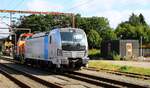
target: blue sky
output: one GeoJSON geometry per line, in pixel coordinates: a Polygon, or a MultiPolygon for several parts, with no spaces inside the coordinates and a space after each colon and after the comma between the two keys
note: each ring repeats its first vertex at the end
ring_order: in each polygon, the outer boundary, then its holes
{"type": "MultiPolygon", "coordinates": [[[[24,10],[42,11],[52,11],[78,13],[85,17],[98,16],[102,16],[108,18],[111,27],[115,28],[120,22],[128,20],[129,16],[133,13],[138,14],[142,13],[144,16],[148,24],[150,24],[150,0],[0,0],[0,9],[7,9],[24,10]]],[[[1,19],[0,21],[4,21],[9,24],[8,19],[1,19]]],[[[9,16],[8,14],[0,13],[0,16],[5,16],[3,15],[9,16]]],[[[5,25],[0,23],[0,26],[4,26],[5,25]]],[[[16,14],[13,15],[16,16],[16,14]]],[[[1,33],[1,29],[0,31],[1,33]]]]}

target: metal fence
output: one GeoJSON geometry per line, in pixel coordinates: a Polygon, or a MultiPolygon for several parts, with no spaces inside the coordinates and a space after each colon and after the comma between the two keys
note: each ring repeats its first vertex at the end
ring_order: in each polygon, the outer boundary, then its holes
{"type": "Polygon", "coordinates": [[[150,57],[150,49],[142,49],[142,52],[143,56],[148,57],[150,57]]]}

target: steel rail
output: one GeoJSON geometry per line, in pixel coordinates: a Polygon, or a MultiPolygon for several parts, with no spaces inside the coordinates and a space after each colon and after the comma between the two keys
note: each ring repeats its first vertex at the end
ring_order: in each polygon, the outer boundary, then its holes
{"type": "Polygon", "coordinates": [[[0,63],[0,65],[1,65],[5,67],[15,71],[24,75],[24,76],[28,77],[33,80],[42,84],[49,87],[56,88],[63,88],[63,87],[53,83],[47,81],[32,75],[26,72],[13,68],[4,64],[0,63]]]}
{"type": "MultiPolygon", "coordinates": [[[[129,87],[133,88],[131,87],[136,88],[147,88],[147,87],[140,85],[135,84],[126,82],[124,82],[117,80],[107,78],[96,76],[86,74],[78,72],[67,71],[66,73],[61,73],[61,74],[57,72],[53,72],[51,73],[59,74],[63,76],[69,77],[75,79],[89,83],[100,86],[104,87],[108,87],[113,88],[111,87],[115,88],[125,87],[129,87]]],[[[11,60],[11,61],[15,62],[12,60],[11,60]]]]}
{"type": "Polygon", "coordinates": [[[146,86],[135,84],[121,81],[113,79],[107,78],[96,76],[91,75],[82,73],[80,72],[67,72],[70,74],[79,75],[80,76],[89,78],[94,79],[101,81],[102,81],[114,84],[115,85],[119,85],[125,87],[138,88],[148,88],[146,86]]]}
{"type": "Polygon", "coordinates": [[[118,75],[123,75],[129,77],[138,78],[146,80],[150,80],[150,75],[144,75],[135,73],[125,72],[118,71],[106,69],[102,69],[90,68],[85,68],[83,69],[94,71],[104,71],[104,72],[118,75]]]}
{"type": "Polygon", "coordinates": [[[4,70],[2,69],[0,69],[0,73],[1,73],[7,77],[9,79],[15,83],[22,88],[31,88],[29,86],[15,78],[15,77],[12,76],[4,70]]]}

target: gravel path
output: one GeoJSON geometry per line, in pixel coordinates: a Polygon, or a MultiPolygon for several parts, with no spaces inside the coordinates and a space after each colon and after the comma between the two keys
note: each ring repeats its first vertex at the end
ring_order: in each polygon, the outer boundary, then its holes
{"type": "Polygon", "coordinates": [[[6,77],[4,75],[0,74],[0,88],[20,88],[20,87],[10,80],[6,77]]]}
{"type": "Polygon", "coordinates": [[[103,72],[99,71],[100,72],[86,70],[80,70],[79,72],[86,74],[94,75],[97,76],[107,78],[118,80],[125,82],[137,84],[143,85],[148,87],[149,88],[150,88],[150,81],[149,80],[145,80],[134,78],[123,76],[121,74],[121,76],[113,74],[103,72]]]}

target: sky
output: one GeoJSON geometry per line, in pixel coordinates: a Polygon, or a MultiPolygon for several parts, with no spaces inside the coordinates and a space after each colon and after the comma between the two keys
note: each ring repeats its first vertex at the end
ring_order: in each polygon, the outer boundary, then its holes
{"type": "MultiPolygon", "coordinates": [[[[0,0],[0,9],[17,10],[23,10],[42,11],[50,11],[73,13],[77,14],[78,13],[82,15],[80,16],[86,17],[97,16],[101,17],[105,17],[109,20],[111,28],[116,28],[118,24],[124,21],[127,21],[129,17],[132,13],[138,14],[142,13],[143,14],[145,18],[147,23],[150,24],[150,0],[0,0]]],[[[7,13],[0,13],[1,18],[0,19],[0,27],[8,27],[5,25],[8,24],[9,24],[9,19],[4,18],[2,19],[3,16],[9,16],[9,14],[7,13]],[[6,24],[5,24],[1,22],[5,22],[6,24]]],[[[18,15],[16,14],[12,15],[14,16],[14,17],[18,15]]],[[[0,32],[3,32],[2,28],[1,30],[0,28],[0,32]]],[[[0,36],[1,38],[1,34],[0,36]]],[[[6,30],[5,31],[6,33],[6,30]]]]}

